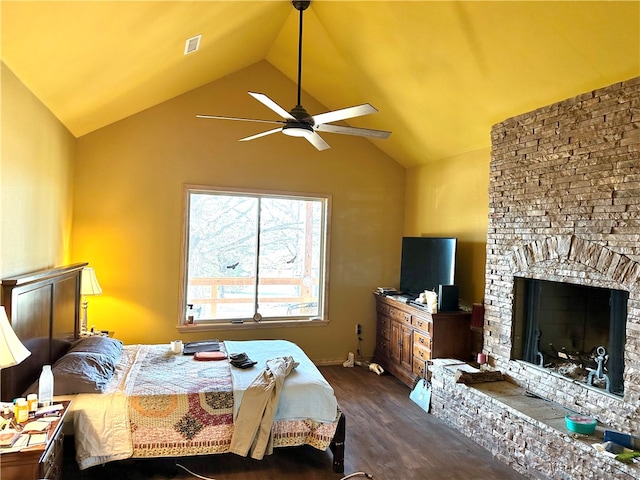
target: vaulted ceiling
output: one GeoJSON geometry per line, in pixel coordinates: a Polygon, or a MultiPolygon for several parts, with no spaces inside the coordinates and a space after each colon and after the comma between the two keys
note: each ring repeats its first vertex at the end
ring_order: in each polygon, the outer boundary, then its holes
{"type": "MultiPolygon", "coordinates": [[[[302,96],[310,95],[331,110],[370,102],[380,113],[350,120],[352,126],[393,131],[390,139],[371,141],[402,165],[410,167],[490,146],[490,126],[504,119],[575,95],[640,75],[640,1],[494,1],[354,1],[314,0],[304,14],[302,96]]],[[[292,80],[297,82],[298,13],[288,0],[254,1],[1,1],[1,59],[74,135],[78,137],[265,59],[292,80]],[[184,56],[185,40],[201,33],[201,45],[198,51],[184,56]]],[[[295,89],[289,98],[273,98],[288,110],[296,104],[295,89]]],[[[256,77],[254,90],[269,95],[264,80],[256,77]]],[[[265,118],[278,118],[265,108],[265,118]]],[[[232,112],[196,112],[228,115],[232,112]]],[[[241,110],[232,114],[246,116],[241,110]]]]}

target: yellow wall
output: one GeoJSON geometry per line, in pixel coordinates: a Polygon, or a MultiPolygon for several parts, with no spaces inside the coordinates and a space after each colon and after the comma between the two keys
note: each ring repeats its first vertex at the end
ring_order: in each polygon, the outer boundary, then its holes
{"type": "Polygon", "coordinates": [[[488,193],[490,149],[486,148],[407,170],[404,236],[454,236],[458,238],[456,277],[460,297],[465,303],[482,302],[484,295],[486,240],[488,221],[488,193]]]}
{"type": "Polygon", "coordinates": [[[68,263],[72,212],[72,188],[75,139],[68,131],[16,77],[5,65],[1,62],[1,127],[0,170],[0,278],[68,263]]]}
{"type": "MultiPolygon", "coordinates": [[[[196,112],[272,119],[272,113],[244,92],[255,89],[257,77],[263,90],[288,109],[295,103],[295,86],[264,61],[247,69],[76,140],[2,63],[2,135],[0,173],[0,276],[8,276],[78,261],[88,261],[95,267],[105,293],[90,299],[89,323],[112,331],[125,342],[167,342],[173,338],[193,339],[176,333],[179,291],[182,184],[187,183],[325,193],[333,195],[333,209],[328,326],[198,334],[196,338],[287,338],[299,343],[317,361],[339,361],[356,348],[354,324],[363,324],[363,355],[372,355],[375,335],[375,314],[371,292],[377,285],[398,285],[401,235],[456,235],[459,239],[457,279],[463,301],[477,302],[483,299],[485,245],[487,222],[489,148],[406,171],[363,138],[324,134],[332,149],[318,153],[303,141],[278,135],[240,144],[237,139],[266,129],[262,125],[195,119],[196,112]]],[[[326,110],[303,93],[303,103],[312,114],[326,110]]]]}
{"type": "MultiPolygon", "coordinates": [[[[319,153],[304,140],[278,134],[248,142],[238,142],[239,138],[270,129],[272,125],[197,119],[197,113],[273,119],[275,115],[245,92],[259,88],[288,109],[296,103],[295,85],[266,62],[262,62],[78,139],[75,183],[72,261],[88,261],[96,270],[104,294],[90,299],[89,326],[116,331],[116,337],[128,343],[163,343],[175,338],[187,340],[216,337],[222,339],[283,338],[295,341],[316,361],[342,361],[356,346],[355,323],[363,324],[363,355],[373,355],[375,332],[374,287],[398,283],[405,189],[405,169],[364,139],[342,135],[322,134],[332,148],[319,153]],[[327,193],[332,195],[331,256],[329,283],[329,326],[215,332],[179,335],[176,330],[179,311],[180,248],[182,219],[182,190],[184,183],[293,191],[327,193]]],[[[303,93],[302,102],[310,113],[322,112],[326,109],[303,93]]]]}

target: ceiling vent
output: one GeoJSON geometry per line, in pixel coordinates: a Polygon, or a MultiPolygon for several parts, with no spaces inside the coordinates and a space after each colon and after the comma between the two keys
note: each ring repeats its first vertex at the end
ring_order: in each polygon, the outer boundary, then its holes
{"type": "Polygon", "coordinates": [[[200,43],[202,36],[203,35],[197,35],[186,40],[184,52],[184,55],[187,55],[196,51],[199,49],[200,43]]]}

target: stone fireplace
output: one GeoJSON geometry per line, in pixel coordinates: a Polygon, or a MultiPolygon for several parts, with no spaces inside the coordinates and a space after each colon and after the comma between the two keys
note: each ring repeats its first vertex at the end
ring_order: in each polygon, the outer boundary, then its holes
{"type": "Polygon", "coordinates": [[[495,366],[503,370],[518,383],[537,395],[594,416],[607,425],[632,433],[640,433],[640,282],[640,84],[640,77],[575,97],[505,121],[493,127],[489,193],[490,207],[486,264],[484,351],[490,355],[495,366]],[[591,389],[581,382],[572,381],[525,362],[514,360],[512,348],[512,323],[514,315],[514,281],[516,277],[544,280],[624,291],[628,293],[624,356],[623,393],[622,398],[591,389]]]}
{"type": "MultiPolygon", "coordinates": [[[[640,469],[595,454],[591,445],[597,438],[577,438],[565,429],[563,415],[568,411],[593,415],[601,426],[640,436],[640,77],[603,88],[506,120],[493,127],[489,193],[489,223],[487,236],[483,352],[489,355],[491,366],[503,372],[508,381],[499,386],[471,387],[454,383],[443,368],[434,365],[432,412],[456,426],[519,471],[532,478],[640,478],[640,469]],[[591,346],[579,346],[582,351],[606,344],[612,335],[622,342],[616,368],[620,369],[615,392],[551,371],[530,358],[523,361],[521,340],[522,328],[514,322],[519,312],[518,283],[522,281],[541,281],[608,290],[620,303],[617,312],[625,316],[605,333],[590,331],[587,340],[574,338],[574,334],[556,337],[559,348],[591,342],[591,346]],[[532,407],[529,397],[535,397],[539,403],[532,407]],[[550,421],[550,410],[556,417],[550,421]]],[[[562,330],[557,323],[567,319],[547,321],[545,330],[562,330]]],[[[591,328],[604,322],[588,319],[591,328]]]]}

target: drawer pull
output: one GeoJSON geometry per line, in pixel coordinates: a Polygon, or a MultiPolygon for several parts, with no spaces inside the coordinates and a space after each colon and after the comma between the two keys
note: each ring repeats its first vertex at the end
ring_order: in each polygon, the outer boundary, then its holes
{"type": "Polygon", "coordinates": [[[419,340],[421,344],[424,344],[424,338],[420,337],[419,336],[419,340]]]}

